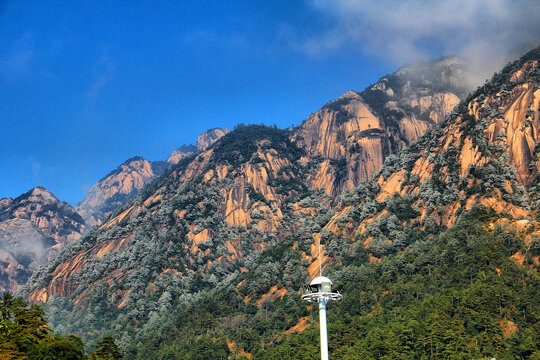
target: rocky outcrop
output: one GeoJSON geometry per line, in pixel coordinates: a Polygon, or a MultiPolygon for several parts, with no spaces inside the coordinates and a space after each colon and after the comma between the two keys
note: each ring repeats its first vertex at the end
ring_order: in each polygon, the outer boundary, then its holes
{"type": "Polygon", "coordinates": [[[214,144],[218,140],[230,132],[226,127],[225,129],[219,128],[213,128],[204,132],[198,137],[196,146],[199,151],[204,151],[214,144]]]}
{"type": "Polygon", "coordinates": [[[14,199],[3,199],[4,206],[0,210],[0,221],[15,219],[24,219],[29,221],[35,227],[46,236],[51,238],[57,243],[62,245],[78,238],[85,228],[84,220],[80,216],[68,203],[59,201],[51,192],[42,187],[37,187],[14,199]]]}
{"type": "Polygon", "coordinates": [[[337,99],[329,103],[306,119],[294,132],[291,139],[307,150],[312,157],[322,157],[323,161],[319,173],[310,181],[314,188],[323,190],[329,195],[336,196],[344,190],[351,190],[360,182],[370,179],[381,167],[386,157],[414,143],[432,125],[443,121],[467,90],[464,85],[465,67],[462,61],[454,57],[449,57],[430,62],[424,62],[406,66],[394,73],[384,77],[361,93],[350,91],[337,99]]]}
{"type": "Polygon", "coordinates": [[[181,160],[187,157],[192,156],[207,149],[211,146],[218,140],[225,135],[230,132],[227,128],[223,129],[219,128],[214,128],[204,132],[198,137],[196,146],[194,145],[184,145],[173,152],[167,161],[168,163],[173,164],[177,164],[181,160]]]}
{"type": "Polygon", "coordinates": [[[179,148],[175,150],[167,160],[167,163],[172,164],[176,164],[181,160],[187,157],[192,156],[198,153],[198,150],[196,146],[192,145],[184,145],[179,148]]]}
{"type": "Polygon", "coordinates": [[[162,162],[151,162],[141,157],[134,157],[126,161],[110,173],[97,182],[89,191],[87,195],[75,208],[84,219],[88,226],[92,226],[99,225],[108,216],[119,207],[123,205],[139,193],[140,190],[147,184],[163,173],[169,164],[162,162]]]}
{"type": "Polygon", "coordinates": [[[51,193],[42,187],[38,187],[14,199],[7,198],[0,200],[0,291],[12,291],[25,282],[38,267],[56,256],[62,248],[74,240],[79,238],[85,227],[84,221],[69,204],[60,201],[51,193]]]}
{"type": "Polygon", "coordinates": [[[138,156],[129,159],[122,164],[113,171],[98,181],[89,191],[85,198],[76,206],[76,210],[81,214],[88,226],[93,226],[101,224],[110,214],[136,196],[144,186],[152,181],[162,174],[171,164],[176,164],[187,157],[194,156],[200,152],[205,150],[220,138],[230,131],[226,129],[214,128],[202,133],[197,140],[197,146],[191,145],[184,145],[173,152],[171,156],[166,161],[156,161],[152,162],[138,156]]]}
{"type": "Polygon", "coordinates": [[[540,135],[539,107],[540,99],[540,73],[539,68],[540,48],[527,55],[522,61],[509,65],[457,107],[447,121],[439,128],[433,128],[412,147],[388,158],[384,166],[367,187],[362,186],[349,196],[363,199],[363,203],[345,206],[337,212],[327,226],[328,230],[350,234],[368,234],[365,240],[368,245],[377,233],[375,226],[398,219],[417,222],[425,225],[434,224],[449,227],[453,225],[460,213],[480,204],[517,219],[538,216],[538,194],[540,135]],[[350,219],[361,219],[354,222],[350,219]]]}

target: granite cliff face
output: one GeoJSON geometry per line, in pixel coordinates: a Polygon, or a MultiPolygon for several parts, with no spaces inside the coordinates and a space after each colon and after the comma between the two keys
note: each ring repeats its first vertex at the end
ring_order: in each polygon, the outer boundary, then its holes
{"type": "Polygon", "coordinates": [[[181,160],[187,157],[193,156],[194,155],[198,153],[198,150],[196,146],[192,145],[184,145],[179,148],[173,151],[173,152],[169,158],[167,159],[167,163],[172,164],[176,164],[181,160]]]}
{"type": "Polygon", "coordinates": [[[219,128],[214,128],[208,130],[204,132],[198,137],[196,146],[194,145],[184,145],[178,149],[174,151],[167,161],[168,163],[173,164],[177,164],[181,160],[187,157],[192,156],[207,149],[211,146],[218,140],[225,135],[230,132],[227,128],[223,129],[219,128]]]}
{"type": "Polygon", "coordinates": [[[454,57],[447,57],[438,60],[405,66],[394,73],[383,77],[376,83],[360,93],[349,91],[339,98],[327,104],[320,110],[312,114],[295,132],[292,139],[308,151],[311,156],[318,156],[324,159],[318,174],[310,183],[316,188],[322,189],[329,195],[336,196],[344,190],[351,190],[360,182],[368,179],[381,168],[386,157],[414,143],[433,124],[440,123],[467,92],[465,81],[466,70],[462,61],[454,57]]]}
{"type": "Polygon", "coordinates": [[[78,238],[85,228],[85,223],[69,204],[60,201],[51,193],[42,187],[38,187],[14,199],[6,198],[0,200],[0,291],[7,290],[12,291],[25,282],[38,267],[54,257],[64,247],[72,241],[78,238]]]}
{"type": "Polygon", "coordinates": [[[223,129],[219,128],[213,128],[204,132],[198,137],[196,146],[199,151],[205,151],[211,146],[218,140],[230,132],[227,128],[223,129]]]}
{"type": "Polygon", "coordinates": [[[204,132],[199,136],[196,146],[192,145],[185,145],[174,151],[167,161],[149,161],[141,157],[137,156],[127,160],[117,168],[94,184],[86,196],[75,208],[83,218],[89,227],[101,224],[110,214],[136,196],[142,188],[162,174],[171,164],[175,164],[187,157],[191,157],[204,150],[210,146],[229,131],[228,129],[215,128],[204,132]]]}
{"type": "Polygon", "coordinates": [[[441,127],[434,127],[415,144],[398,155],[392,155],[371,182],[361,186],[347,197],[362,200],[359,204],[354,201],[345,201],[345,205],[335,215],[326,228],[338,233],[363,235],[368,245],[381,236],[375,229],[383,224],[399,219],[403,222],[415,221],[425,226],[452,226],[460,214],[478,204],[490,207],[515,219],[538,217],[539,204],[538,197],[540,134],[539,110],[540,94],[540,73],[539,69],[540,49],[531,52],[520,61],[509,65],[459,105],[441,127]]]}
{"type": "Polygon", "coordinates": [[[160,175],[169,166],[163,162],[151,162],[141,157],[134,157],[126,161],[96,183],[89,191],[86,197],[77,205],[75,209],[85,220],[88,226],[94,226],[100,224],[109,215],[115,210],[126,203],[132,198],[147,184],[160,175]]]}

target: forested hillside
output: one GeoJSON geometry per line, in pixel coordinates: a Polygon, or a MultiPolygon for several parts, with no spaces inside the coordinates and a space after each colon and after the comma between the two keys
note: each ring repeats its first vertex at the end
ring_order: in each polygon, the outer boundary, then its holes
{"type": "MultiPolygon", "coordinates": [[[[325,175],[324,165],[331,158],[335,135],[327,133],[320,148],[298,136],[306,123],[325,120],[314,115],[298,129],[286,130],[255,125],[240,125],[201,154],[181,160],[105,221],[101,227],[93,229],[32,278],[23,294],[33,302],[43,302],[52,323],[93,342],[113,331],[128,357],[137,359],[272,358],[307,359],[317,357],[317,311],[300,300],[301,289],[317,271],[316,246],[322,241],[325,272],[344,293],[344,301],[330,305],[331,352],[334,359],[501,358],[534,358],[539,356],[539,249],[540,228],[538,222],[539,78],[540,47],[502,70],[455,108],[440,126],[434,126],[413,145],[390,157],[374,177],[335,199],[335,191],[316,185],[325,175]],[[332,149],[326,156],[313,149],[332,149]]],[[[356,94],[349,94],[357,109],[376,111],[356,94]]],[[[373,118],[353,117],[362,127],[373,118]]],[[[344,173],[335,179],[349,178],[344,173]]]]}

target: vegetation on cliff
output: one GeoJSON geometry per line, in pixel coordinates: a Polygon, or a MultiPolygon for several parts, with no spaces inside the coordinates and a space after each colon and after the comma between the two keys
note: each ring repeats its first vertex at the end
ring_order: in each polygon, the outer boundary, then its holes
{"type": "Polygon", "coordinates": [[[332,198],[310,185],[325,161],[290,139],[291,131],[259,126],[241,126],[220,139],[213,147],[191,159],[182,160],[149,185],[139,195],[34,276],[25,292],[33,301],[45,301],[52,323],[64,326],[63,332],[82,331],[86,339],[96,340],[114,330],[127,357],[139,359],[200,358],[312,358],[317,356],[316,311],[300,301],[302,287],[313,274],[316,244],[322,240],[325,270],[345,295],[344,300],[330,307],[331,350],[335,359],[447,358],[474,359],[487,356],[501,358],[538,358],[539,303],[540,289],[538,251],[540,229],[534,219],[539,146],[530,146],[538,134],[538,64],[540,49],[536,50],[508,67],[458,107],[442,127],[433,127],[415,145],[389,158],[373,180],[360,183],[353,191],[341,195],[339,207],[331,209],[332,198]]]}

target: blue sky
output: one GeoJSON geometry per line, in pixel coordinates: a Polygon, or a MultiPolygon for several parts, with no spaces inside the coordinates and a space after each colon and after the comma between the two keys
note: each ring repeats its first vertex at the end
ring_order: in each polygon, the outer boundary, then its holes
{"type": "Polygon", "coordinates": [[[480,59],[479,51],[495,37],[503,44],[488,47],[491,59],[518,43],[538,40],[538,3],[534,1],[511,2],[505,1],[479,1],[479,7],[450,5],[457,1],[432,6],[419,1],[403,7],[398,2],[332,1],[216,1],[34,1],[0,2],[0,197],[15,197],[35,186],[44,186],[63,200],[75,205],[95,182],[129,157],[139,155],[151,160],[165,160],[173,150],[184,144],[194,143],[201,132],[212,127],[232,127],[239,123],[262,123],[284,127],[297,124],[328,101],[351,89],[360,91],[386,73],[394,71],[401,63],[419,58],[430,58],[450,53],[471,54],[480,59]],[[479,21],[484,28],[493,22],[493,31],[483,35],[468,36],[476,28],[462,22],[457,29],[451,17],[432,14],[454,11],[456,17],[479,21]],[[517,12],[518,21],[505,17],[507,11],[517,12]],[[532,15],[520,20],[519,11],[532,15]],[[414,26],[409,20],[418,13],[414,26]],[[483,17],[476,16],[481,8],[483,17]]]}

